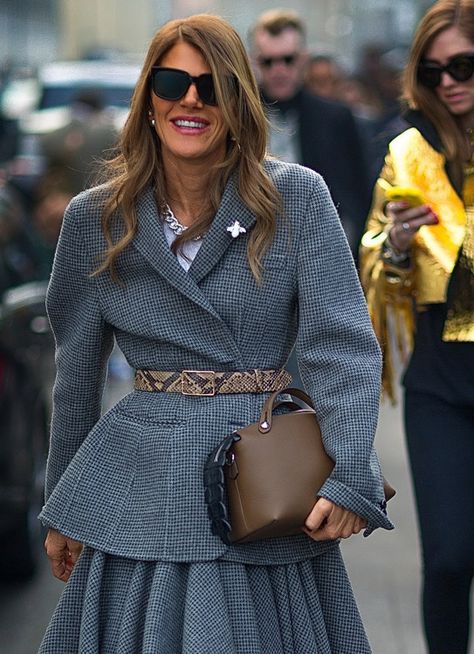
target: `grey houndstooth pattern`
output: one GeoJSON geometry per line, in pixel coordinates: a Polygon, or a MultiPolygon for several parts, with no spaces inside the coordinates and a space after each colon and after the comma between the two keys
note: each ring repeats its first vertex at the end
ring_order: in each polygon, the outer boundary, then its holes
{"type": "Polygon", "coordinates": [[[371,654],[339,551],[337,547],[326,554],[304,562],[283,566],[253,566],[217,561],[188,564],[134,561],[87,550],[82,555],[64,592],[43,641],[39,654],[99,654],[265,654],[371,654]]]}
{"type": "Polygon", "coordinates": [[[57,344],[57,376],[54,389],[50,452],[47,473],[47,501],[40,516],[44,524],[102,551],[134,559],[183,562],[219,559],[250,564],[285,564],[301,561],[333,549],[334,543],[317,543],[305,536],[227,547],[211,533],[204,500],[202,473],[207,454],[232,430],[256,420],[266,395],[257,393],[195,397],[133,390],[101,418],[100,409],[107,359],[115,337],[132,368],[163,370],[209,370],[230,371],[283,368],[298,334],[298,359],[304,383],[315,404],[326,449],[337,465],[319,494],[362,515],[372,527],[393,528],[382,509],[383,491],[379,465],[373,446],[379,407],[381,357],[346,240],[326,186],[319,175],[301,166],[268,161],[267,168],[284,197],[286,215],[278,221],[276,237],[264,259],[264,281],[256,285],[246,260],[247,238],[255,219],[239,199],[234,180],[228,183],[221,206],[188,272],[184,271],[168,247],[157,213],[152,190],[147,188],[138,204],[138,231],[133,243],[120,256],[116,270],[124,284],[114,284],[108,274],[90,277],[106,247],[100,225],[100,204],[106,193],[103,186],[81,194],[71,202],[64,219],[47,296],[47,308],[57,344]],[[248,231],[234,240],[226,228],[236,220],[248,231]]]}

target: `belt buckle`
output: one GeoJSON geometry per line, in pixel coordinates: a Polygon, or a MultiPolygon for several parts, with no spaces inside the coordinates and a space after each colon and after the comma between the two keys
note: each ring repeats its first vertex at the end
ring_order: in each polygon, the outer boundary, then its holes
{"type": "Polygon", "coordinates": [[[183,370],[181,373],[181,393],[184,395],[210,397],[216,395],[216,390],[215,377],[216,373],[215,371],[191,370],[183,370]],[[192,386],[200,383],[195,381],[191,377],[192,373],[204,377],[205,380],[211,382],[211,389],[208,391],[200,391],[192,386]],[[206,374],[210,377],[206,380],[206,374]]]}

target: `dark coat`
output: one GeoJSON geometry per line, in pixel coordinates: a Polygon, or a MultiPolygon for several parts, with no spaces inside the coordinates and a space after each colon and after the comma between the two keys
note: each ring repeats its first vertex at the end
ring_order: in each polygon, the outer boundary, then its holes
{"type": "Polygon", "coordinates": [[[350,109],[343,104],[320,98],[302,89],[289,103],[271,102],[264,98],[267,105],[273,110],[286,110],[290,107],[298,113],[298,138],[301,157],[299,163],[314,170],[322,175],[328,186],[342,222],[353,253],[357,251],[364,228],[370,204],[370,186],[368,167],[356,122],[350,109]]]}

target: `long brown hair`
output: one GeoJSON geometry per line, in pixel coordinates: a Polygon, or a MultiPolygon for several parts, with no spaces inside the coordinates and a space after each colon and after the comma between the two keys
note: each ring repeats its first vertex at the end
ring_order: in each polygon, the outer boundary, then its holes
{"type": "Polygon", "coordinates": [[[243,203],[256,215],[256,224],[249,237],[247,255],[251,270],[257,280],[261,278],[262,258],[274,235],[276,218],[281,206],[281,198],[263,166],[267,144],[267,120],[261,103],[258,89],[245,48],[239,36],[232,26],[220,17],[206,14],[199,14],[187,18],[170,21],[156,33],[149,47],[131,102],[131,109],[120,140],[120,154],[107,164],[109,195],[103,211],[102,226],[108,246],[102,263],[95,274],[108,270],[116,278],[114,267],[117,257],[134,237],[137,227],[136,200],[146,186],[153,184],[158,207],[166,205],[166,187],[159,139],[150,125],[148,115],[151,105],[150,70],[176,42],[187,42],[201,53],[211,69],[215,86],[217,101],[228,129],[228,145],[226,159],[216,167],[213,182],[209,191],[209,207],[179,239],[179,243],[192,238],[208,228],[219,205],[225,185],[232,172],[236,170],[238,191],[243,203]],[[112,235],[112,225],[119,215],[122,222],[122,237],[114,241],[112,235]]]}
{"type": "Polygon", "coordinates": [[[441,139],[446,157],[452,166],[453,173],[458,182],[462,179],[463,163],[469,155],[467,141],[458,119],[452,115],[439,99],[434,91],[420,84],[417,78],[417,68],[434,39],[445,30],[455,26],[468,39],[474,44],[474,0],[438,0],[425,14],[418,26],[413,39],[408,62],[403,77],[403,96],[410,107],[420,110],[434,125],[441,139]]]}

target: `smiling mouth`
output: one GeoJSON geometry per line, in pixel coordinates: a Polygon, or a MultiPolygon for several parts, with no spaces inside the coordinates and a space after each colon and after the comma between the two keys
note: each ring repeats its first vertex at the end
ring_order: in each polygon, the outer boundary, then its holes
{"type": "Polygon", "coordinates": [[[174,125],[181,128],[192,129],[203,129],[208,126],[208,122],[203,122],[196,120],[187,120],[180,119],[172,121],[174,125]]]}

